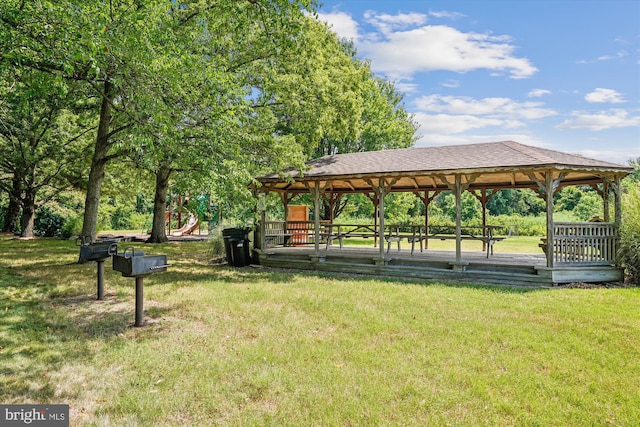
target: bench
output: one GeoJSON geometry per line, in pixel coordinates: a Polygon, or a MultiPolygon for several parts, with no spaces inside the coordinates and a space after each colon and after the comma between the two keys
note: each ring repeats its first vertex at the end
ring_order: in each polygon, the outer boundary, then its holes
{"type": "MultiPolygon", "coordinates": [[[[505,239],[505,237],[485,236],[479,236],[471,234],[461,235],[461,240],[478,240],[484,242],[487,246],[487,259],[491,253],[492,256],[494,252],[493,247],[495,243],[501,241],[505,239]]],[[[451,235],[444,235],[434,234],[429,236],[429,238],[436,238],[442,240],[455,240],[457,236],[451,235]]]]}

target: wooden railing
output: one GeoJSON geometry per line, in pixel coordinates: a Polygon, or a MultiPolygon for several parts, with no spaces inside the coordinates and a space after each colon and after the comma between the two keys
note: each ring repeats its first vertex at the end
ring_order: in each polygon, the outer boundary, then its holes
{"type": "Polygon", "coordinates": [[[574,264],[615,264],[618,239],[618,227],[613,223],[566,223],[554,223],[553,228],[553,255],[555,264],[567,263],[574,264]]]}
{"type": "Polygon", "coordinates": [[[263,223],[264,247],[275,246],[286,246],[310,244],[314,243],[315,229],[315,221],[266,221],[263,223]]]}

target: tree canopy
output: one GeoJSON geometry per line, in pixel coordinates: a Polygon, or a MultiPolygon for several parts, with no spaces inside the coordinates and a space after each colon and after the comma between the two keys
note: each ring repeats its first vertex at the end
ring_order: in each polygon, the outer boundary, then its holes
{"type": "MultiPolygon", "coordinates": [[[[110,163],[127,161],[156,175],[157,221],[166,202],[166,192],[170,182],[203,192],[212,188],[231,199],[248,193],[247,184],[257,174],[283,170],[325,152],[344,152],[406,146],[412,143],[416,125],[401,104],[402,98],[391,82],[374,77],[367,62],[358,59],[352,45],[339,38],[314,18],[315,0],[245,0],[233,1],[198,0],[175,2],[156,0],[70,0],[26,2],[22,0],[7,0],[0,13],[0,72],[6,75],[30,76],[32,89],[36,78],[47,82],[34,94],[47,101],[58,100],[55,112],[58,128],[67,127],[66,143],[56,136],[47,153],[54,154],[63,149],[65,156],[33,157],[35,165],[60,159],[59,166],[81,152],[83,161],[74,162],[76,170],[61,175],[77,177],[82,168],[86,193],[82,234],[95,238],[102,183],[110,163]],[[91,128],[93,143],[86,142],[91,128]],[[78,149],[68,149],[72,140],[78,149]]],[[[11,153],[13,161],[2,173],[3,189],[12,201],[18,193],[24,198],[24,186],[12,191],[13,181],[24,179],[8,167],[16,164],[15,136],[1,141],[11,153]]],[[[18,102],[36,98],[15,92],[13,110],[5,110],[4,121],[17,120],[18,102]]],[[[42,122],[46,111],[35,108],[29,121],[42,122]]],[[[38,180],[52,181],[38,168],[38,180]]],[[[10,88],[12,79],[3,78],[3,89],[10,88]]],[[[22,126],[21,131],[35,130],[22,126]]]]}

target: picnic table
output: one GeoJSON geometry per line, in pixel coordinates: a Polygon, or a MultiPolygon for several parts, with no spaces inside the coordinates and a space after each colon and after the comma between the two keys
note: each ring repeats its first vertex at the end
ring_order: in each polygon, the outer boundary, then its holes
{"type": "MultiPolygon", "coordinates": [[[[387,243],[387,253],[389,252],[392,243],[397,243],[400,252],[400,242],[405,239],[411,244],[411,255],[414,251],[417,242],[422,253],[424,249],[423,242],[429,239],[456,240],[455,226],[430,226],[427,234],[425,226],[413,225],[388,225],[384,238],[387,243]]],[[[342,250],[344,243],[344,239],[354,237],[367,238],[380,236],[373,224],[323,224],[320,235],[325,242],[326,250],[337,239],[342,250]]],[[[461,240],[479,240],[487,245],[487,258],[493,254],[493,247],[495,243],[506,238],[496,236],[496,231],[505,227],[489,225],[491,226],[461,227],[461,240]]]]}
{"type": "Polygon", "coordinates": [[[324,224],[320,235],[326,242],[326,250],[334,240],[338,240],[341,250],[343,247],[343,242],[345,238],[356,237],[364,238],[379,237],[374,225],[346,224],[324,224]]]}
{"type": "MultiPolygon", "coordinates": [[[[461,227],[461,240],[477,240],[481,241],[487,245],[487,258],[494,253],[494,245],[495,243],[505,239],[507,237],[501,236],[499,237],[495,235],[496,230],[504,229],[504,227],[502,226],[487,225],[489,226],[467,226],[461,227]]],[[[455,240],[456,238],[454,226],[432,226],[429,228],[430,234],[425,238],[436,238],[442,240],[455,240]]]]}

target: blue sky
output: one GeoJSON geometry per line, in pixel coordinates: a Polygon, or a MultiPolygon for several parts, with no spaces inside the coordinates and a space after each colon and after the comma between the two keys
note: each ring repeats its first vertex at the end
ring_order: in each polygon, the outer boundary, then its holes
{"type": "Polygon", "coordinates": [[[508,140],[624,164],[630,159],[640,157],[640,0],[351,0],[333,1],[325,0],[320,9],[319,18],[329,23],[338,35],[353,40],[360,57],[369,59],[374,72],[393,81],[405,95],[405,108],[413,114],[420,125],[418,147],[508,140]]]}

